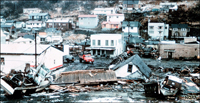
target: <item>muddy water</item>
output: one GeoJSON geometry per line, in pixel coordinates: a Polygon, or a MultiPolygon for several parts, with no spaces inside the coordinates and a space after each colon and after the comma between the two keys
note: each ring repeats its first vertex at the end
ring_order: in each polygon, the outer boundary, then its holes
{"type": "Polygon", "coordinates": [[[21,98],[15,99],[9,98],[9,99],[2,95],[1,96],[1,103],[15,103],[13,102],[22,103],[28,103],[26,102],[33,103],[52,102],[88,102],[92,103],[97,102],[108,102],[110,103],[121,102],[125,103],[130,102],[135,102],[139,103],[144,102],[144,103],[155,102],[161,103],[166,102],[168,103],[179,102],[183,103],[188,102],[188,103],[190,102],[199,103],[199,101],[195,100],[159,100],[155,98],[150,97],[146,97],[144,94],[144,92],[130,92],[126,93],[122,92],[99,91],[97,92],[90,92],[72,93],[39,93],[31,94],[31,96],[25,96],[21,98]]]}

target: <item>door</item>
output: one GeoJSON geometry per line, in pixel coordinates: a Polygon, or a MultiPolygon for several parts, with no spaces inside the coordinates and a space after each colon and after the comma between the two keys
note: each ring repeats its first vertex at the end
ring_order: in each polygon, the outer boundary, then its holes
{"type": "Polygon", "coordinates": [[[168,58],[171,59],[172,57],[172,52],[168,52],[168,58]]]}

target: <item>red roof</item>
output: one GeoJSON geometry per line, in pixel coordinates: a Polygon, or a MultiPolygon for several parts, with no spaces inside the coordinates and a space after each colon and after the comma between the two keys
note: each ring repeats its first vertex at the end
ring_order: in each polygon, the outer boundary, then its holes
{"type": "Polygon", "coordinates": [[[77,17],[97,17],[97,15],[80,15],[77,17]]]}

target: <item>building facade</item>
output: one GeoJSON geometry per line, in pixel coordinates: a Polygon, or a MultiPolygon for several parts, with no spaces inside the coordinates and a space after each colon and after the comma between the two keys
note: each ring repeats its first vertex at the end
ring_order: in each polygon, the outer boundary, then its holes
{"type": "Polygon", "coordinates": [[[93,11],[94,15],[104,15],[111,14],[115,14],[115,9],[113,8],[95,8],[93,11]]]}
{"type": "Polygon", "coordinates": [[[120,22],[124,21],[124,14],[107,14],[107,22],[120,22]]]}
{"type": "Polygon", "coordinates": [[[79,22],[78,20],[79,26],[79,28],[95,28],[98,24],[99,20],[97,15],[79,15],[78,18],[79,22]]]}
{"type": "Polygon", "coordinates": [[[122,36],[121,34],[94,34],[92,35],[91,36],[91,46],[86,48],[86,49],[90,49],[91,51],[91,55],[99,56],[104,55],[111,57],[117,56],[118,55],[122,53],[123,53],[124,49],[123,41],[122,36]]]}
{"type": "MultiPolygon", "coordinates": [[[[2,44],[1,47],[2,48],[1,55],[1,70],[6,73],[9,73],[11,69],[19,70],[24,71],[24,70],[26,63],[29,63],[31,67],[34,67],[35,63],[35,46],[31,44],[2,44]]],[[[38,66],[41,62],[42,63],[48,68],[51,70],[55,69],[56,68],[62,67],[63,63],[63,57],[64,53],[61,51],[49,45],[37,45],[37,64],[38,66]],[[56,56],[51,56],[54,55],[55,55],[56,53],[56,56]]]]}
{"type": "Polygon", "coordinates": [[[50,19],[50,14],[46,13],[32,13],[30,14],[29,15],[29,20],[33,20],[46,21],[49,19],[50,19]]]}
{"type": "Polygon", "coordinates": [[[46,22],[34,20],[30,20],[26,22],[26,28],[29,29],[36,28],[40,28],[45,27],[46,24],[44,23],[46,22]]]}
{"type": "Polygon", "coordinates": [[[102,21],[102,30],[112,30],[121,28],[121,23],[119,22],[108,22],[104,21],[103,23],[102,21]]]}
{"type": "Polygon", "coordinates": [[[64,19],[58,18],[53,18],[55,19],[50,19],[46,21],[46,28],[57,28],[59,30],[63,30],[64,31],[73,29],[72,28],[72,26],[73,20],[69,19],[66,19],[62,18],[64,19]]]}
{"type": "Polygon", "coordinates": [[[190,30],[190,29],[187,24],[171,24],[171,28],[170,26],[171,30],[171,36],[169,37],[174,38],[183,38],[187,36],[187,34],[190,30]]]}
{"type": "Polygon", "coordinates": [[[23,13],[26,14],[37,13],[41,13],[42,10],[38,8],[23,8],[23,13]]]}
{"type": "Polygon", "coordinates": [[[163,39],[168,38],[169,30],[169,24],[161,23],[150,23],[149,21],[148,26],[148,34],[150,38],[150,39],[155,40],[165,40],[163,39]]]}

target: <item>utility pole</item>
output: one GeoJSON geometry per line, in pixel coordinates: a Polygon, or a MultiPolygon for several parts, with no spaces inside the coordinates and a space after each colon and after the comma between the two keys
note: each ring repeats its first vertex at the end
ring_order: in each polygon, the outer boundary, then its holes
{"type": "Polygon", "coordinates": [[[34,32],[35,34],[35,70],[37,67],[37,42],[36,38],[37,34],[38,33],[34,32]]]}

